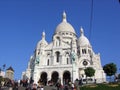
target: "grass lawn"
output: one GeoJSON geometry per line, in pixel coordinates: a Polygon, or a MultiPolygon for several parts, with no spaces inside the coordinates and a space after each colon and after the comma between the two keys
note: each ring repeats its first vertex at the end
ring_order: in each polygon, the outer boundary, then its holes
{"type": "Polygon", "coordinates": [[[120,84],[99,84],[97,85],[89,85],[81,87],[80,86],[80,90],[120,90],[120,84]]]}

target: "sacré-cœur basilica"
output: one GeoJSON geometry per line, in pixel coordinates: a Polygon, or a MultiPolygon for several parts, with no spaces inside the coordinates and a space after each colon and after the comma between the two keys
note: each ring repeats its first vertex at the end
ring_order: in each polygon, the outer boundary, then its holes
{"type": "Polygon", "coordinates": [[[96,80],[97,83],[105,82],[106,81],[106,77],[102,67],[101,65],[100,54],[95,54],[90,43],[86,36],[84,35],[84,31],[82,27],[80,29],[80,35],[78,39],[74,28],[73,27],[68,21],[67,23],[67,17],[65,12],[63,12],[62,17],[62,22],[59,24],[57,26],[55,30],[54,34],[50,43],[47,42],[45,38],[45,32],[42,33],[42,39],[38,42],[34,52],[30,59],[28,63],[27,69],[22,74],[22,78],[25,79],[29,79],[32,77],[35,83],[37,84],[39,80],[46,82],[49,80],[52,80],[53,82],[57,82],[59,79],[62,84],[63,84],[67,81],[66,80],[73,82],[74,81],[77,79],[82,80],[86,80],[86,76],[84,70],[85,68],[89,67],[93,67],[95,70],[95,75],[89,79],[92,81],[96,80]]]}

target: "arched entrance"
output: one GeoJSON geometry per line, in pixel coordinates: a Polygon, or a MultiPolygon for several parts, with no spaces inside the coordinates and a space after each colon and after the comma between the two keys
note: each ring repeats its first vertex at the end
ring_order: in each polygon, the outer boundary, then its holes
{"type": "Polygon", "coordinates": [[[63,84],[68,84],[71,80],[71,75],[69,71],[65,71],[63,74],[63,84]]]}
{"type": "Polygon", "coordinates": [[[47,83],[47,73],[46,72],[42,72],[40,78],[38,82],[43,85],[46,85],[47,83]]]}
{"type": "Polygon", "coordinates": [[[59,78],[59,75],[57,71],[55,71],[52,73],[51,80],[53,83],[54,84],[56,84],[59,78]]]}

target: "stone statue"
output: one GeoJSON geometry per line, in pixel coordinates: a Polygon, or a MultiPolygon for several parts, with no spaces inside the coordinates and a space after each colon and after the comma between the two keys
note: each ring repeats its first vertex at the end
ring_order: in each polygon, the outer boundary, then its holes
{"type": "Polygon", "coordinates": [[[36,64],[39,64],[40,59],[39,56],[36,56],[36,64]]]}
{"type": "Polygon", "coordinates": [[[75,61],[76,57],[76,56],[75,52],[71,52],[71,57],[72,61],[75,61]]]}

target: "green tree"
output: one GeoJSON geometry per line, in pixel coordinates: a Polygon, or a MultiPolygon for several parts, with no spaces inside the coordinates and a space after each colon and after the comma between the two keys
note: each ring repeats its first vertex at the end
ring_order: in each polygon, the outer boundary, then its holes
{"type": "Polygon", "coordinates": [[[91,68],[93,67],[88,67],[84,70],[86,77],[86,84],[87,82],[87,77],[90,77],[94,76],[95,72],[95,69],[91,68]]]}
{"type": "Polygon", "coordinates": [[[1,75],[0,78],[0,85],[1,87],[1,82],[5,80],[4,79],[1,75]]]}
{"type": "Polygon", "coordinates": [[[104,64],[103,69],[107,76],[110,76],[110,83],[111,81],[111,77],[113,74],[114,76],[117,70],[116,64],[112,63],[110,63],[105,65],[104,64]]]}

